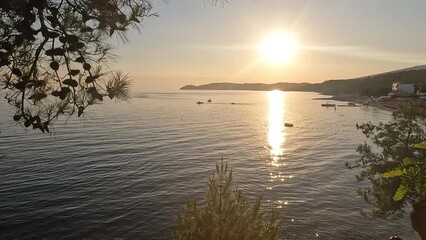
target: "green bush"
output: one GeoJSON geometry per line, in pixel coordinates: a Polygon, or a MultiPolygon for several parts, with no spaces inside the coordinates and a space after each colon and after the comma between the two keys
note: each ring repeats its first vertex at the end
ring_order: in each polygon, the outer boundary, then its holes
{"type": "Polygon", "coordinates": [[[209,180],[206,207],[200,207],[195,200],[188,200],[184,209],[178,216],[177,221],[173,235],[173,239],[197,240],[201,239],[206,240],[257,239],[255,240],[268,239],[279,239],[281,234],[282,229],[279,220],[279,213],[275,210],[268,218],[261,206],[261,197],[258,197],[255,202],[251,203],[247,201],[242,192],[238,187],[233,185],[232,171],[228,171],[227,164],[222,160],[221,164],[216,164],[216,175],[214,171],[212,176],[209,180]]]}
{"type": "Polygon", "coordinates": [[[417,163],[423,162],[425,157],[425,153],[419,149],[414,148],[415,145],[426,141],[426,120],[423,116],[421,105],[415,102],[409,101],[401,103],[400,109],[394,113],[394,120],[387,123],[374,124],[370,122],[359,125],[357,123],[357,128],[361,130],[364,135],[371,140],[373,146],[366,142],[360,145],[357,150],[362,156],[352,164],[347,163],[348,168],[359,168],[361,169],[356,176],[359,181],[370,181],[371,185],[359,189],[358,193],[368,203],[372,204],[374,208],[371,215],[366,212],[362,212],[364,216],[386,218],[393,215],[400,216],[404,213],[406,205],[421,200],[419,193],[425,188],[419,186],[422,184],[422,165],[417,163]],[[402,174],[397,178],[398,169],[402,169],[402,174]],[[412,181],[418,181],[413,186],[412,181]]]}

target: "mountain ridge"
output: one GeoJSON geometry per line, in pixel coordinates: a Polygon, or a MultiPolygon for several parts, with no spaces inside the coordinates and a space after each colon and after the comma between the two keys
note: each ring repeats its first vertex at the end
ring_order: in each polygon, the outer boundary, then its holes
{"type": "Polygon", "coordinates": [[[299,83],[279,82],[271,84],[261,83],[231,83],[227,82],[211,83],[197,86],[193,85],[187,85],[179,89],[181,90],[241,90],[264,91],[274,90],[291,91],[305,91],[318,92],[329,95],[360,95],[377,96],[386,95],[390,90],[393,82],[406,82],[415,83],[424,90],[426,90],[426,65],[413,66],[415,67],[406,68],[388,72],[381,73],[360,77],[348,79],[327,80],[321,83],[299,83]]]}

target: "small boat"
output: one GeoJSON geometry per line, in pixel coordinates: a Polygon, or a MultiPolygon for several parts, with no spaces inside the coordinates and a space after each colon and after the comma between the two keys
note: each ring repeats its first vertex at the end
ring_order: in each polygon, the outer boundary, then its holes
{"type": "Polygon", "coordinates": [[[359,107],[361,106],[357,104],[352,102],[350,102],[345,105],[337,105],[340,107],[359,107]]]}
{"type": "Polygon", "coordinates": [[[293,124],[289,123],[285,123],[284,126],[287,127],[293,127],[293,124]]]}
{"type": "Polygon", "coordinates": [[[326,104],[321,104],[322,107],[336,107],[336,104],[324,103],[326,104]]]}
{"type": "Polygon", "coordinates": [[[207,102],[210,103],[213,101],[210,99],[209,98],[207,102]]]}
{"type": "Polygon", "coordinates": [[[198,105],[205,103],[201,101],[198,101],[197,104],[200,104],[198,105]]]}

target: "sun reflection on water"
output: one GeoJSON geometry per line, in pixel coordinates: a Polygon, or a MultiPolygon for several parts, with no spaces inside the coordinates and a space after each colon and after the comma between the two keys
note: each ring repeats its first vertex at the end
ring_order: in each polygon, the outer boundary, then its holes
{"type": "MultiPolygon", "coordinates": [[[[269,102],[268,125],[268,148],[270,152],[270,160],[269,165],[271,166],[269,174],[268,183],[266,187],[267,189],[272,191],[274,187],[286,185],[285,181],[291,181],[294,175],[287,173],[285,166],[288,164],[284,162],[284,157],[286,153],[286,149],[284,146],[286,139],[286,130],[284,121],[286,117],[285,106],[285,92],[279,91],[272,91],[268,93],[269,102]]],[[[297,202],[297,199],[289,199],[283,196],[271,201],[275,206],[277,208],[281,208],[286,207],[291,204],[297,202]]]]}
{"type": "Polygon", "coordinates": [[[283,154],[284,150],[283,150],[282,146],[285,140],[284,125],[283,119],[284,117],[284,99],[285,93],[281,91],[272,91],[268,93],[269,101],[269,116],[268,114],[269,122],[268,137],[268,141],[270,148],[272,160],[273,160],[271,164],[275,166],[280,166],[280,163],[278,161],[283,154]]]}

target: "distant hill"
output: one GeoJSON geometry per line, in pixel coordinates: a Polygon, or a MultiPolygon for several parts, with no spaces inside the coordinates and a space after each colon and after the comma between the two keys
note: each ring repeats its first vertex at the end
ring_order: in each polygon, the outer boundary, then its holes
{"type": "Polygon", "coordinates": [[[204,85],[197,86],[191,85],[187,85],[181,88],[181,90],[254,90],[258,91],[279,90],[288,91],[296,89],[299,89],[312,84],[306,83],[277,83],[273,84],[255,83],[245,83],[241,84],[237,83],[230,83],[224,82],[222,83],[212,83],[204,85]]]}
{"type": "Polygon", "coordinates": [[[329,95],[357,95],[378,96],[387,95],[391,88],[393,82],[417,83],[423,90],[426,90],[426,65],[413,67],[384,73],[350,79],[329,80],[321,83],[288,83],[282,82],[273,84],[253,83],[246,83],[242,84],[236,83],[212,83],[198,86],[188,85],[181,88],[181,90],[242,90],[265,91],[272,90],[295,91],[309,91],[318,92],[329,95]]]}
{"type": "Polygon", "coordinates": [[[297,89],[303,91],[314,91],[329,95],[341,95],[350,94],[372,96],[379,96],[386,95],[390,92],[393,81],[394,82],[415,83],[423,89],[426,90],[426,69],[417,70],[408,70],[396,71],[363,77],[352,79],[330,80],[317,84],[313,84],[297,89]]]}

